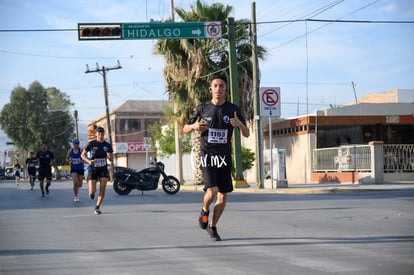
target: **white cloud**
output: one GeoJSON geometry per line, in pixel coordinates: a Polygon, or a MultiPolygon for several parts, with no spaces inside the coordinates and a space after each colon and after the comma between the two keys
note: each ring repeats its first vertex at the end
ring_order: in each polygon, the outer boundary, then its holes
{"type": "Polygon", "coordinates": [[[394,12],[396,9],[395,3],[389,3],[389,4],[382,6],[379,10],[382,12],[387,13],[394,12]]]}

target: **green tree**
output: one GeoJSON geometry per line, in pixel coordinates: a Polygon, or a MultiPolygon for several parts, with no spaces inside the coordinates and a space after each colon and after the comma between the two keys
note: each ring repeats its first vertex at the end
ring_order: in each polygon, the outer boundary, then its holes
{"type": "MultiPolygon", "coordinates": [[[[160,120],[160,121],[149,126],[149,131],[151,135],[158,143],[158,147],[157,154],[161,156],[165,156],[175,154],[175,133],[174,128],[170,127],[169,125],[165,125],[165,122],[160,120]]],[[[190,135],[185,135],[181,141],[182,143],[181,150],[182,148],[182,153],[190,153],[192,148],[191,139],[190,135]]]]}
{"type": "MultiPolygon", "coordinates": [[[[167,120],[163,119],[150,125],[148,130],[151,135],[158,143],[158,149],[157,153],[161,156],[171,155],[176,152],[175,147],[175,133],[174,128],[170,125],[166,125],[166,121],[167,120]]],[[[192,148],[191,139],[189,135],[185,135],[182,140],[182,153],[190,153],[192,148]]],[[[168,118],[173,115],[173,111],[167,104],[164,109],[164,116],[168,118]]]]}
{"type": "Polygon", "coordinates": [[[57,165],[65,164],[65,155],[70,146],[69,140],[74,136],[74,121],[69,112],[69,108],[72,104],[68,96],[55,88],[45,88],[38,82],[36,81],[31,84],[27,90],[23,87],[19,86],[12,90],[9,103],[4,106],[0,113],[0,125],[9,138],[16,144],[17,149],[24,153],[31,151],[37,152],[42,141],[46,141],[55,155],[57,165]]]}
{"type": "Polygon", "coordinates": [[[42,132],[37,129],[40,120],[47,115],[47,94],[43,87],[37,82],[33,82],[30,86],[28,90],[20,86],[16,87],[12,92],[10,98],[10,102],[4,106],[0,114],[0,124],[5,132],[21,151],[34,150],[36,145],[38,146],[41,139],[38,135],[42,132]]]}
{"type": "MultiPolygon", "coordinates": [[[[155,53],[164,56],[166,63],[164,70],[167,86],[167,92],[171,100],[180,107],[175,118],[179,120],[182,124],[186,121],[196,105],[202,102],[210,99],[210,94],[208,89],[210,76],[215,73],[219,72],[229,75],[229,70],[228,41],[224,38],[219,39],[167,39],[158,41],[155,48],[155,53]]],[[[236,20],[236,47],[239,90],[240,96],[240,106],[244,115],[248,120],[253,117],[252,63],[252,49],[250,41],[249,19],[236,20]]],[[[197,0],[195,9],[191,6],[189,12],[179,7],[175,11],[183,22],[207,21],[223,21],[227,19],[232,11],[234,7],[220,3],[205,4],[199,0],[197,0]]],[[[265,59],[266,51],[263,47],[257,46],[257,55],[259,59],[265,59]]],[[[223,25],[223,33],[227,33],[227,26],[223,25]]]]}
{"type": "Polygon", "coordinates": [[[48,106],[47,123],[42,124],[47,128],[43,131],[47,134],[46,138],[53,147],[57,165],[62,165],[66,163],[66,154],[70,147],[70,141],[74,136],[74,119],[69,109],[73,104],[70,100],[69,96],[54,87],[46,89],[48,97],[48,106]]]}
{"type": "MultiPolygon", "coordinates": [[[[251,149],[243,147],[241,147],[242,159],[242,170],[244,171],[252,168],[255,160],[255,154],[251,149]]],[[[233,178],[235,175],[235,171],[234,164],[233,162],[232,172],[233,178]]]]}

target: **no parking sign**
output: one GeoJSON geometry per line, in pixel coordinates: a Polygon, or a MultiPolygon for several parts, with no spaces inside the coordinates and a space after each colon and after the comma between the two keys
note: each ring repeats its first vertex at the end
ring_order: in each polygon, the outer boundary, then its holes
{"type": "Polygon", "coordinates": [[[280,99],[280,87],[262,87],[264,88],[260,88],[260,116],[266,116],[279,117],[281,116],[280,99]]]}

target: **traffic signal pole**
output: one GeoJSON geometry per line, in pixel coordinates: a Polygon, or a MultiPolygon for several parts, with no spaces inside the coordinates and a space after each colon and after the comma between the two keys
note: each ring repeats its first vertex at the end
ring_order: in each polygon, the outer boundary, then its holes
{"type": "MultiPolygon", "coordinates": [[[[78,39],[81,41],[123,39],[127,40],[134,39],[184,39],[221,38],[221,22],[215,21],[205,22],[161,22],[150,23],[146,22],[142,23],[78,23],[78,39]]],[[[230,87],[231,99],[233,103],[240,105],[239,98],[237,68],[236,41],[235,21],[233,17],[227,18],[228,34],[229,62],[230,87]]],[[[240,130],[236,128],[233,135],[233,143],[235,175],[234,182],[235,187],[242,187],[247,186],[247,182],[243,178],[242,158],[241,149],[240,130]]],[[[118,66],[111,68],[99,68],[98,63],[96,70],[89,70],[88,65],[85,73],[98,72],[104,77],[104,87],[107,117],[108,130],[111,144],[112,144],[112,137],[107,98],[106,75],[106,71],[114,69],[121,69],[118,61],[118,66]]]]}

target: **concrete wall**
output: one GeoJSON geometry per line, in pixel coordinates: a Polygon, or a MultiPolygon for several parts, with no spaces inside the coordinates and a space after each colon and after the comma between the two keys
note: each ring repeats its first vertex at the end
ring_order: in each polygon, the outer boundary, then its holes
{"type": "MultiPolygon", "coordinates": [[[[190,185],[194,184],[195,179],[194,162],[192,159],[192,155],[188,154],[184,154],[182,159],[183,171],[183,177],[184,183],[190,185]]],[[[166,156],[167,157],[158,158],[158,161],[164,162],[165,166],[165,172],[169,175],[177,176],[176,169],[176,164],[175,153],[174,155],[166,156]]]]}
{"type": "Polygon", "coordinates": [[[372,116],[379,115],[383,116],[398,115],[409,115],[413,113],[414,107],[414,103],[378,103],[374,104],[370,103],[360,103],[360,104],[345,106],[340,108],[328,109],[318,111],[318,116],[372,116]]]}
{"type": "MultiPolygon", "coordinates": [[[[286,177],[289,185],[292,184],[301,184],[310,182],[311,171],[311,167],[312,149],[315,145],[315,135],[313,134],[307,135],[304,134],[300,135],[291,135],[283,137],[273,138],[273,148],[286,149],[286,177]]],[[[268,137],[265,141],[268,142],[268,137]]]]}

